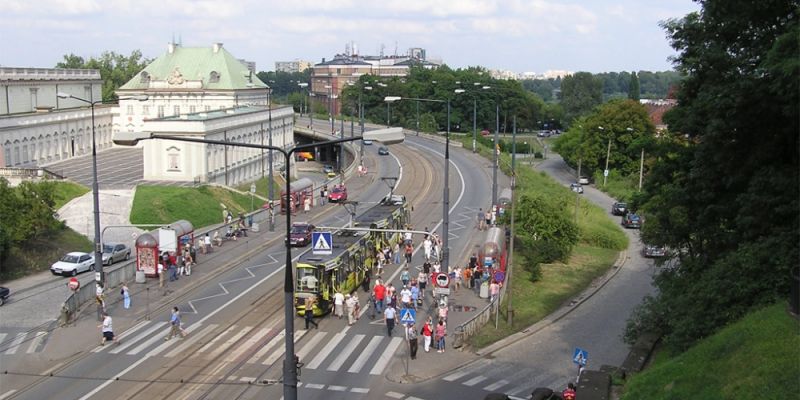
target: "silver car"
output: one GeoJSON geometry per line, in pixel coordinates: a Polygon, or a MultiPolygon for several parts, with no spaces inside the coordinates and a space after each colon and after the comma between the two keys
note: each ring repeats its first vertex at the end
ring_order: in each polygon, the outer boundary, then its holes
{"type": "Polygon", "coordinates": [[[107,243],[103,245],[102,259],[103,265],[110,265],[116,262],[123,260],[129,260],[131,251],[125,244],[113,243],[107,243]]]}

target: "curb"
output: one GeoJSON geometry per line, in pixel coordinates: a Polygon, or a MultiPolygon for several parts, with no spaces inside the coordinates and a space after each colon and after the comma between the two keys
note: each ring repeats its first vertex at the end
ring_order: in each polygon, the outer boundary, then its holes
{"type": "Polygon", "coordinates": [[[620,252],[616,261],[612,267],[612,270],[603,277],[601,283],[581,293],[578,300],[573,300],[570,304],[563,306],[546,317],[533,325],[475,352],[476,355],[483,356],[489,356],[498,351],[505,348],[510,344],[532,335],[565,317],[594,295],[608,283],[624,266],[628,258],[627,249],[620,252]]]}

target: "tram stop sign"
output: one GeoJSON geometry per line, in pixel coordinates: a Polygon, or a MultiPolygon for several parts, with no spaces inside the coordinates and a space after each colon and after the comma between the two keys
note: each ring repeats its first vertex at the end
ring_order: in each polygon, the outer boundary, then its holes
{"type": "Polygon", "coordinates": [[[71,277],[67,285],[70,290],[75,291],[79,289],[80,288],[80,284],[79,280],[75,277],[71,277]]]}
{"type": "Polygon", "coordinates": [[[435,278],[436,285],[440,288],[448,288],[449,286],[449,278],[447,274],[443,273],[438,273],[435,278]]]}

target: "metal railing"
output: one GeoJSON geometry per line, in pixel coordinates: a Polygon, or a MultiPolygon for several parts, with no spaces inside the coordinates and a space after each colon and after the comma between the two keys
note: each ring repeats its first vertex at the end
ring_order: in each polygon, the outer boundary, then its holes
{"type": "Polygon", "coordinates": [[[489,322],[492,316],[499,312],[499,304],[501,304],[506,289],[506,285],[503,285],[498,295],[498,298],[486,305],[483,309],[470,319],[458,326],[454,330],[454,339],[453,347],[458,348],[462,347],[467,339],[475,334],[484,326],[489,322]]]}

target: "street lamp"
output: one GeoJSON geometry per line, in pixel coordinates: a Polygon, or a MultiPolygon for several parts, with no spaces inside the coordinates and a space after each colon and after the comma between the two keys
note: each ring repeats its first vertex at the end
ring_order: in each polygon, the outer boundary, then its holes
{"type": "MultiPolygon", "coordinates": [[[[270,149],[268,157],[269,169],[268,192],[269,201],[271,206],[274,198],[274,184],[273,157],[273,153],[270,149]]],[[[272,139],[273,139],[272,121],[271,112],[271,87],[267,86],[268,104],[268,121],[269,139],[268,146],[272,147],[273,145],[272,139]]],[[[269,220],[269,232],[274,232],[275,227],[274,224],[274,218],[270,217],[269,220]]]]}
{"type": "Polygon", "coordinates": [[[328,104],[329,118],[331,125],[331,134],[333,135],[335,131],[335,127],[334,123],[332,106],[333,90],[332,86],[330,85],[325,85],[324,88],[329,90],[328,91],[328,104]]]}
{"type": "MultiPolygon", "coordinates": [[[[92,137],[92,185],[93,205],[94,227],[94,271],[100,274],[96,277],[96,281],[100,282],[101,286],[105,287],[105,276],[103,268],[102,255],[102,249],[100,223],[99,198],[99,189],[97,171],[97,160],[95,132],[95,104],[102,104],[102,100],[93,101],[74,96],[68,93],[58,92],[57,98],[67,99],[71,98],[90,105],[91,113],[92,137]]],[[[145,101],[149,98],[146,94],[124,98],[118,100],[132,100],[145,101]]]]}
{"type": "MultiPolygon", "coordinates": [[[[306,96],[303,96],[302,99],[301,116],[303,116],[305,108],[306,108],[306,96]]],[[[297,85],[302,89],[300,90],[305,89],[308,85],[309,84],[305,82],[301,82],[297,85]]]]}
{"type": "MultiPolygon", "coordinates": [[[[114,139],[115,144],[127,146],[135,146],[140,140],[157,139],[172,140],[186,142],[272,150],[282,153],[285,158],[284,168],[286,180],[286,192],[285,205],[289,206],[291,199],[290,180],[290,162],[292,154],[299,151],[304,151],[319,146],[333,145],[365,138],[382,142],[382,143],[388,145],[404,142],[404,133],[400,130],[388,132],[373,131],[377,133],[367,132],[364,136],[334,139],[322,142],[298,145],[287,149],[250,143],[238,143],[225,141],[178,136],[163,135],[151,132],[119,132],[114,139]]],[[[284,282],[285,340],[285,358],[283,368],[283,398],[287,400],[297,400],[297,374],[294,347],[294,324],[293,295],[294,287],[293,280],[291,246],[289,238],[291,227],[291,212],[287,209],[286,218],[286,251],[284,282]]]]}
{"type": "MultiPolygon", "coordinates": [[[[644,151],[644,145],[641,150],[640,166],[639,181],[639,190],[640,192],[642,188],[643,176],[643,171],[644,151]]],[[[634,133],[634,129],[629,127],[625,129],[632,134],[634,133]]]]}
{"type": "MultiPolygon", "coordinates": [[[[476,145],[477,141],[477,93],[473,98],[473,130],[472,153],[476,153],[477,149],[476,145]]],[[[491,86],[483,86],[479,89],[486,90],[491,89],[491,86]]],[[[482,84],[479,82],[474,82],[472,85],[476,87],[482,84]]],[[[462,89],[461,92],[465,92],[462,89]]]]}
{"type": "Polygon", "coordinates": [[[443,271],[449,271],[449,249],[448,245],[449,239],[449,157],[450,131],[450,120],[451,106],[450,99],[445,100],[431,99],[413,98],[394,96],[386,96],[384,100],[389,104],[392,102],[402,100],[412,100],[447,104],[447,126],[445,148],[444,173],[443,204],[443,229],[442,240],[443,254],[442,261],[443,271]]]}

